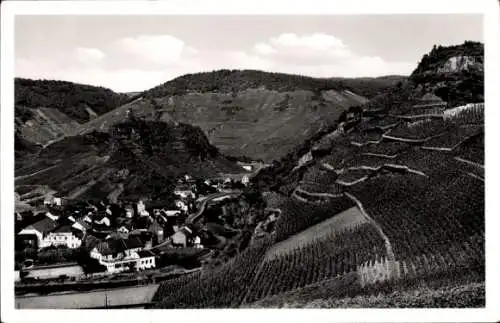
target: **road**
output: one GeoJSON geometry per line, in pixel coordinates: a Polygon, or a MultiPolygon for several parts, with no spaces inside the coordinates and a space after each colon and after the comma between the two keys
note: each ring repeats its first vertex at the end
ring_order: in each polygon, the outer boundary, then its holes
{"type": "Polygon", "coordinates": [[[224,192],[220,192],[209,195],[203,200],[198,208],[198,211],[188,216],[187,220],[185,221],[188,223],[192,223],[197,220],[197,218],[203,214],[208,203],[216,199],[225,197],[241,195],[239,194],[243,193],[239,190],[231,190],[233,191],[224,192]]]}

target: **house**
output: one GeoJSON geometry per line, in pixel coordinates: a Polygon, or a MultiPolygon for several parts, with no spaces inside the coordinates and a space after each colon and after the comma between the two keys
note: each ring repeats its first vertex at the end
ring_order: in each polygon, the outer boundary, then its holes
{"type": "Polygon", "coordinates": [[[117,229],[117,232],[125,234],[128,234],[130,232],[129,228],[126,227],[128,226],[122,225],[121,227],[117,229]]]}
{"type": "Polygon", "coordinates": [[[93,221],[97,224],[106,225],[108,228],[111,224],[111,223],[108,217],[105,216],[103,217],[99,220],[97,220],[93,221]]]}
{"type": "Polygon", "coordinates": [[[85,218],[81,219],[79,219],[75,221],[75,222],[72,226],[74,229],[79,230],[84,233],[89,229],[91,228],[91,226],[86,220],[85,222],[85,218]]]}
{"type": "Polygon", "coordinates": [[[100,264],[106,266],[107,272],[112,273],[120,272],[128,270],[137,270],[138,261],[140,258],[137,253],[143,249],[143,242],[137,237],[130,237],[127,239],[111,239],[100,243],[91,250],[90,255],[93,258],[98,260],[100,264]]]}
{"type": "Polygon", "coordinates": [[[46,217],[47,217],[54,221],[58,220],[59,218],[60,217],[49,212],[47,212],[45,213],[46,217]]]}
{"type": "Polygon", "coordinates": [[[137,211],[139,216],[149,216],[149,212],[147,211],[146,210],[146,205],[142,202],[144,201],[140,200],[139,201],[137,204],[137,211]]]}
{"type": "Polygon", "coordinates": [[[250,179],[248,175],[244,175],[241,180],[242,184],[244,184],[246,186],[250,183],[250,179]]]}
{"type": "Polygon", "coordinates": [[[177,185],[175,189],[174,190],[174,194],[182,198],[183,199],[190,197],[195,198],[195,194],[193,191],[191,186],[187,185],[177,185]]]}
{"type": "Polygon", "coordinates": [[[171,236],[172,241],[173,245],[181,246],[186,247],[188,242],[188,240],[192,234],[192,230],[185,226],[181,228],[171,236]]]}
{"type": "Polygon", "coordinates": [[[201,243],[201,238],[199,236],[195,236],[193,240],[193,247],[196,248],[203,248],[203,245],[201,243]]]}
{"type": "Polygon", "coordinates": [[[181,213],[181,211],[177,210],[167,210],[165,211],[164,212],[164,213],[168,220],[168,218],[173,218],[178,217],[181,213]]]}
{"type": "Polygon", "coordinates": [[[134,213],[134,209],[131,205],[127,205],[125,208],[125,215],[127,218],[131,218],[133,217],[135,212],[134,213]]]}
{"type": "Polygon", "coordinates": [[[29,243],[39,248],[43,247],[43,241],[46,235],[57,228],[60,225],[55,221],[48,217],[47,217],[35,223],[30,225],[23,229],[18,233],[19,236],[28,241],[32,243],[29,243]]]}
{"type": "Polygon", "coordinates": [[[153,236],[157,243],[159,243],[163,242],[164,238],[164,230],[162,226],[155,220],[154,220],[152,224],[149,226],[148,231],[152,233],[153,236]]]}
{"type": "Polygon", "coordinates": [[[42,247],[57,246],[65,246],[72,249],[79,248],[82,242],[80,238],[79,238],[74,234],[72,226],[68,225],[64,225],[46,235],[42,242],[42,247]]]}
{"type": "Polygon", "coordinates": [[[60,197],[56,197],[50,196],[44,199],[44,205],[52,205],[61,206],[62,204],[62,199],[60,197]]]}
{"type": "Polygon", "coordinates": [[[180,200],[176,200],[175,203],[175,205],[178,209],[183,211],[186,212],[188,211],[188,204],[184,201],[180,200]]]}
{"type": "Polygon", "coordinates": [[[156,267],[155,260],[155,254],[152,252],[148,250],[143,250],[136,253],[140,257],[137,261],[137,269],[139,270],[143,270],[147,269],[154,268],[156,267]]]}

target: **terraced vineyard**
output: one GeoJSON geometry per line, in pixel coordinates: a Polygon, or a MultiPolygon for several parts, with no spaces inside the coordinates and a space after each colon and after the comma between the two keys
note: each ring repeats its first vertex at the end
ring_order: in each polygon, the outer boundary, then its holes
{"type": "Polygon", "coordinates": [[[305,203],[292,198],[281,207],[282,213],[276,223],[276,241],[281,241],[311,226],[335,215],[355,205],[346,196],[341,196],[330,199],[327,203],[315,204],[305,203]]]}
{"type": "Polygon", "coordinates": [[[383,241],[374,228],[369,224],[365,224],[339,233],[334,233],[305,245],[298,247],[291,252],[262,263],[262,268],[256,278],[257,283],[250,290],[246,300],[252,302],[265,297],[302,287],[320,281],[336,277],[356,270],[358,265],[384,255],[385,250],[383,241]]]}
{"type": "Polygon", "coordinates": [[[210,272],[201,275],[196,275],[188,278],[189,282],[179,281],[173,283],[173,285],[182,284],[183,288],[172,290],[168,287],[172,284],[167,281],[162,284],[154,298],[162,300],[155,307],[162,308],[214,308],[235,307],[240,305],[244,298],[248,288],[252,283],[257,269],[272,241],[269,237],[261,241],[258,241],[243,252],[228,262],[210,272]],[[159,293],[167,293],[165,296],[159,293]]]}

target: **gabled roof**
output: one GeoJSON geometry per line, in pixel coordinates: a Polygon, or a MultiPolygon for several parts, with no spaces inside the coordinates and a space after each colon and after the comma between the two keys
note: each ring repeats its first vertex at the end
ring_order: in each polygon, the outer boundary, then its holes
{"type": "Polygon", "coordinates": [[[144,243],[143,242],[138,236],[130,236],[129,239],[125,240],[124,241],[127,250],[128,249],[140,248],[144,247],[144,243]]]}
{"type": "Polygon", "coordinates": [[[47,217],[27,227],[27,229],[34,229],[42,233],[47,233],[52,231],[58,227],[58,223],[55,221],[47,217]]]}
{"type": "Polygon", "coordinates": [[[64,225],[60,227],[53,231],[55,233],[71,233],[72,231],[72,226],[70,225],[64,225]]]}
{"type": "Polygon", "coordinates": [[[154,257],[155,255],[154,253],[149,250],[140,250],[142,251],[138,251],[137,253],[140,258],[154,257]]]}
{"type": "Polygon", "coordinates": [[[76,225],[76,223],[80,225],[86,229],[92,228],[91,227],[91,225],[89,224],[81,218],[82,219],[77,220],[75,223],[76,225]]]}
{"type": "Polygon", "coordinates": [[[124,233],[116,232],[114,232],[110,234],[106,237],[106,240],[113,239],[115,240],[120,239],[126,239],[128,236],[128,234],[124,233]]]}
{"type": "Polygon", "coordinates": [[[152,224],[149,226],[148,230],[154,232],[161,230],[163,230],[163,228],[155,219],[152,224]]]}

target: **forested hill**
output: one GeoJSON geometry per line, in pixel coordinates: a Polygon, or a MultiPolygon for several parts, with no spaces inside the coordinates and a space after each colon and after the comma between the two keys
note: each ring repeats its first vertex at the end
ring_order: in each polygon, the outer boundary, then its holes
{"type": "Polygon", "coordinates": [[[137,119],[131,119],[115,125],[108,133],[95,131],[82,135],[67,137],[44,148],[37,154],[16,164],[16,189],[22,187],[25,191],[31,189],[36,190],[43,186],[71,199],[92,199],[101,200],[109,196],[122,199],[143,196],[158,198],[171,197],[171,189],[177,178],[187,173],[195,177],[205,178],[217,176],[221,173],[240,173],[245,172],[240,166],[221,155],[215,146],[210,145],[205,135],[199,128],[186,124],[177,124],[137,119]]]}
{"type": "Polygon", "coordinates": [[[83,123],[91,119],[93,115],[100,115],[109,111],[123,104],[129,100],[128,95],[116,93],[111,90],[106,88],[63,81],[47,80],[36,80],[20,78],[15,78],[15,116],[24,122],[33,118],[34,112],[30,109],[36,109],[42,107],[56,109],[78,123],[83,123]]]}
{"type": "Polygon", "coordinates": [[[162,97],[172,95],[181,95],[191,92],[222,92],[226,93],[231,92],[239,92],[253,88],[263,88],[270,90],[281,92],[288,92],[300,90],[314,92],[318,93],[322,91],[331,90],[349,90],[368,98],[372,97],[382,92],[389,87],[407,78],[404,76],[395,76],[372,78],[368,77],[362,78],[317,78],[299,75],[266,72],[257,70],[233,70],[223,69],[215,71],[183,75],[140,94],[150,98],[162,97]]]}

